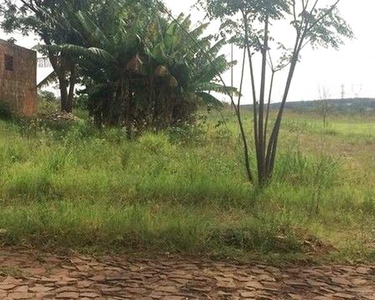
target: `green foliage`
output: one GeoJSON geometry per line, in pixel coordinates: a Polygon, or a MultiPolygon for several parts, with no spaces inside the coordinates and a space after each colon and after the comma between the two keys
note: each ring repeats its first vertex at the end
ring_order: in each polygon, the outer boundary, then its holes
{"type": "Polygon", "coordinates": [[[192,122],[194,113],[202,102],[210,106],[221,106],[220,102],[210,92],[225,93],[236,89],[223,87],[215,82],[216,77],[227,70],[230,66],[223,55],[217,55],[226,41],[222,40],[211,46],[212,37],[203,37],[203,33],[208,24],[204,24],[192,29],[190,18],[181,15],[175,20],[171,21],[156,10],[141,6],[130,1],[122,2],[111,2],[105,11],[71,11],[68,7],[66,13],[69,17],[70,26],[81,36],[79,43],[57,45],[48,45],[41,48],[47,51],[59,52],[73,59],[84,76],[84,82],[87,88],[85,92],[88,96],[88,107],[97,124],[124,125],[129,135],[132,130],[140,131],[149,128],[161,129],[170,126],[177,126],[192,122]]]}
{"type": "MultiPolygon", "coordinates": [[[[301,1],[273,0],[269,1],[247,0],[243,1],[237,0],[233,1],[223,0],[199,0],[197,3],[199,7],[203,8],[210,19],[220,19],[222,24],[220,28],[243,48],[244,30],[245,30],[243,16],[248,19],[250,39],[253,42],[252,47],[259,51],[261,50],[260,42],[264,36],[264,29],[257,28],[256,21],[264,22],[266,17],[273,21],[282,20],[289,20],[292,25],[300,35],[307,29],[304,38],[309,43],[314,46],[332,47],[336,49],[344,43],[342,38],[346,37],[353,38],[353,33],[349,25],[342,17],[334,1],[329,5],[325,6],[319,1],[312,3],[301,1]],[[300,7],[304,10],[299,14],[300,7]]],[[[275,42],[280,50],[288,50],[278,40],[280,37],[273,36],[270,41],[275,42]]],[[[290,56],[285,53],[281,56],[290,60],[290,56]]]]}
{"type": "Polygon", "coordinates": [[[49,91],[43,90],[38,93],[38,101],[54,102],[58,100],[57,99],[54,93],[49,91]]]}
{"type": "Polygon", "coordinates": [[[88,109],[98,125],[121,125],[126,127],[129,136],[133,136],[132,131],[140,132],[146,128],[161,129],[171,126],[178,126],[195,121],[192,117],[201,103],[211,106],[220,106],[220,103],[211,92],[227,93],[236,89],[223,87],[215,82],[216,77],[227,70],[230,66],[223,55],[218,54],[225,41],[221,40],[212,45],[212,36],[202,36],[208,24],[201,24],[192,29],[190,17],[181,15],[175,20],[171,20],[160,11],[160,3],[152,0],[90,1],[85,0],[43,1],[37,1],[30,4],[23,2],[17,5],[11,0],[7,0],[0,6],[5,15],[0,26],[7,32],[20,30],[25,34],[32,32],[40,37],[43,43],[38,50],[49,57],[54,70],[44,81],[59,80],[61,111],[71,112],[73,106],[88,109]],[[87,99],[79,97],[81,101],[74,103],[72,93],[77,82],[83,83],[87,88],[85,92],[87,99]]]}
{"type": "Polygon", "coordinates": [[[87,111],[89,108],[89,98],[87,94],[82,94],[84,93],[80,94],[76,97],[75,96],[74,103],[74,108],[83,110],[87,111]]]}

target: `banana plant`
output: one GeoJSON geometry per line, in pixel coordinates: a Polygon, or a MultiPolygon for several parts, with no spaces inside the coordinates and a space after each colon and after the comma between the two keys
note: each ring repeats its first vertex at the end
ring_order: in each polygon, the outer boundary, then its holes
{"type": "MultiPolygon", "coordinates": [[[[130,136],[133,128],[148,127],[159,129],[189,121],[200,104],[220,106],[220,101],[215,97],[215,93],[226,93],[227,89],[214,80],[221,73],[225,72],[231,65],[223,55],[218,54],[225,43],[224,39],[212,45],[212,36],[203,36],[205,30],[209,24],[201,24],[193,29],[189,16],[180,15],[176,20],[171,21],[156,11],[145,11],[142,6],[129,4],[127,0],[113,4],[107,3],[107,10],[95,13],[69,11],[70,24],[81,37],[81,44],[68,44],[48,47],[56,52],[60,52],[73,57],[80,70],[89,95],[90,111],[98,124],[124,125],[130,136]],[[190,41],[187,35],[192,36],[198,41],[198,46],[190,41]],[[205,52],[216,58],[211,61],[207,60],[205,52]]],[[[233,93],[236,89],[229,88],[233,93]]]]}

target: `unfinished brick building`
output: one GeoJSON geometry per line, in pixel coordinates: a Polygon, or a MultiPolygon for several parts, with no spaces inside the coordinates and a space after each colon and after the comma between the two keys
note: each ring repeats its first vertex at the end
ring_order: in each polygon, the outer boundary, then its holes
{"type": "Polygon", "coordinates": [[[12,109],[19,114],[28,116],[34,114],[36,110],[37,88],[36,86],[37,58],[36,52],[13,44],[0,39],[0,101],[3,101],[9,104],[12,109]]]}

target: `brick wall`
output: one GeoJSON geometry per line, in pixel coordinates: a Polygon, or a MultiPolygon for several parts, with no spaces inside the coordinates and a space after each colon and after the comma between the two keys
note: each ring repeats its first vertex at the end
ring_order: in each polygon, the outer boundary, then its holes
{"type": "Polygon", "coordinates": [[[34,114],[36,110],[37,88],[36,77],[37,61],[36,52],[31,50],[14,45],[0,39],[0,101],[6,101],[14,110],[20,114],[29,116],[34,114]]]}

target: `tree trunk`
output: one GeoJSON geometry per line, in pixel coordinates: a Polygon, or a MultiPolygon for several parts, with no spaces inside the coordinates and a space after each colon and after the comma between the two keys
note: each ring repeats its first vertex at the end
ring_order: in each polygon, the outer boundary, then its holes
{"type": "Polygon", "coordinates": [[[132,138],[133,119],[132,116],[133,116],[132,107],[132,94],[130,91],[130,80],[128,77],[125,82],[125,87],[123,91],[123,97],[122,95],[125,107],[125,123],[127,138],[130,139],[132,138]]]}
{"type": "Polygon", "coordinates": [[[73,66],[72,64],[70,73],[71,72],[69,84],[69,93],[67,97],[66,110],[64,110],[68,113],[71,113],[73,109],[74,90],[75,86],[76,78],[76,68],[74,64],[73,66]]]}
{"type": "Polygon", "coordinates": [[[261,52],[262,54],[262,59],[261,82],[259,102],[259,114],[258,118],[259,122],[258,127],[259,132],[258,133],[258,140],[257,140],[259,152],[257,163],[258,167],[258,180],[260,186],[264,185],[267,179],[266,170],[265,153],[266,143],[264,139],[264,130],[265,132],[264,123],[264,115],[265,97],[266,75],[267,60],[268,46],[268,26],[269,22],[268,17],[267,15],[265,20],[264,35],[264,41],[261,52]]]}
{"type": "Polygon", "coordinates": [[[67,81],[65,76],[65,72],[62,72],[62,74],[58,76],[60,93],[61,101],[61,112],[69,112],[68,101],[68,95],[67,88],[68,86],[67,81]]]}
{"type": "MultiPolygon", "coordinates": [[[[246,59],[246,54],[247,48],[248,47],[244,46],[243,58],[242,62],[241,77],[239,92],[237,104],[237,108],[233,101],[232,102],[232,106],[235,110],[240,127],[241,135],[243,143],[244,150],[245,168],[247,173],[247,177],[250,183],[254,182],[253,181],[253,179],[249,158],[249,151],[246,137],[245,132],[243,126],[241,111],[241,103],[242,93],[244,78],[246,59]]],[[[232,96],[233,98],[233,94],[232,92],[232,96]]]]}
{"type": "Polygon", "coordinates": [[[267,152],[266,162],[267,172],[267,179],[271,178],[274,169],[276,153],[277,151],[278,141],[281,124],[282,118],[292,81],[298,60],[300,49],[298,46],[298,38],[297,40],[296,47],[294,51],[288,76],[287,81],[285,88],[283,97],[271,136],[270,137],[267,152]]]}
{"type": "MultiPolygon", "coordinates": [[[[59,60],[58,56],[54,53],[50,51],[49,50],[48,56],[49,54],[49,59],[54,70],[54,71],[57,75],[59,83],[60,95],[61,107],[61,111],[64,112],[71,112],[71,109],[69,109],[68,102],[68,85],[66,77],[65,62],[65,60],[61,55],[59,60]]],[[[51,45],[51,44],[48,39],[44,40],[47,45],[51,45]]]]}
{"type": "Polygon", "coordinates": [[[122,114],[123,93],[123,80],[121,75],[119,82],[118,80],[115,85],[115,91],[113,99],[110,104],[109,113],[108,119],[106,121],[108,125],[114,126],[119,125],[122,114]]]}
{"type": "Polygon", "coordinates": [[[248,19],[247,21],[248,16],[244,13],[243,12],[243,16],[245,31],[245,48],[246,48],[249,61],[249,67],[251,83],[252,92],[253,104],[253,116],[254,120],[253,121],[254,135],[255,149],[257,161],[259,161],[259,145],[257,141],[258,141],[258,108],[256,95],[255,80],[253,62],[252,54],[251,53],[249,36],[248,19]]]}

